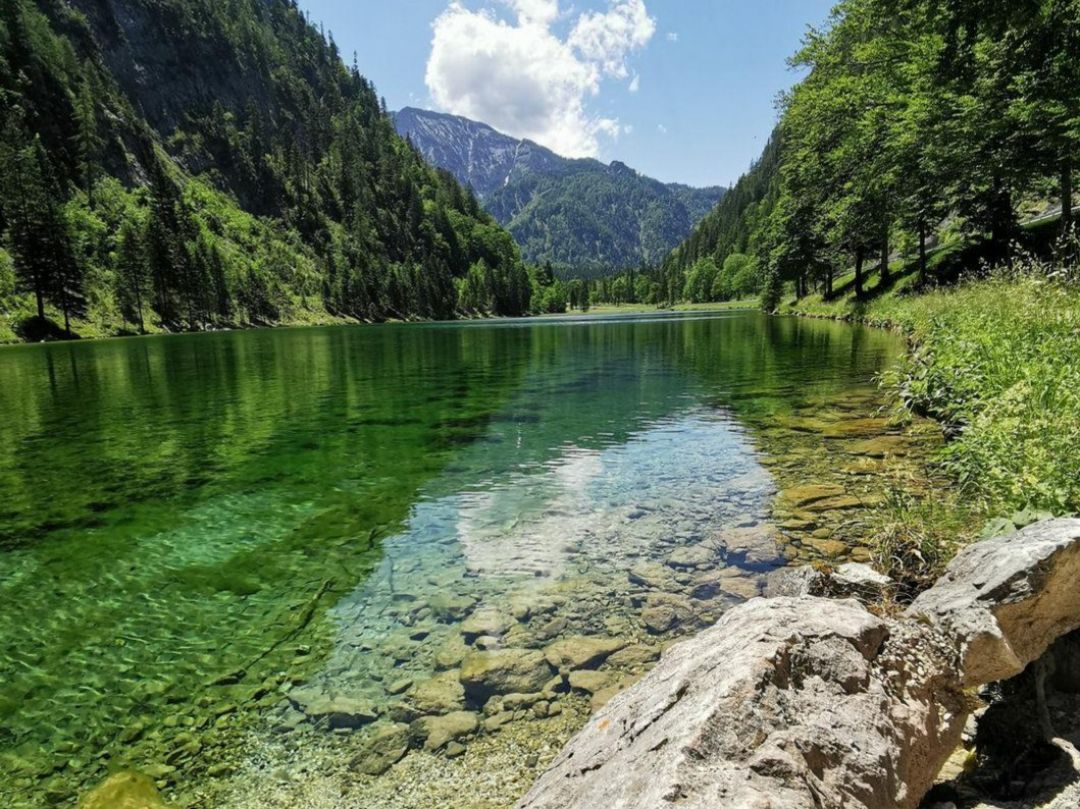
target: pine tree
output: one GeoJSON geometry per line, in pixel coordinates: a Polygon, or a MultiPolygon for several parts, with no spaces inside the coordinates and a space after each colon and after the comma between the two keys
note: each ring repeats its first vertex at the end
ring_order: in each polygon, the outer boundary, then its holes
{"type": "Polygon", "coordinates": [[[130,222],[125,222],[120,233],[117,254],[117,288],[116,295],[123,317],[138,327],[140,334],[146,334],[144,309],[150,296],[151,288],[144,235],[139,228],[130,222]]]}

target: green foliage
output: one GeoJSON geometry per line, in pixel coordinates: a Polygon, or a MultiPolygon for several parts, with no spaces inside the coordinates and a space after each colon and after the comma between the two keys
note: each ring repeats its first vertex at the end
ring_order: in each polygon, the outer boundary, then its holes
{"type": "Polygon", "coordinates": [[[687,275],[683,293],[684,299],[690,302],[697,303],[709,302],[713,300],[713,293],[716,280],[720,274],[715,262],[710,258],[702,258],[695,263],[687,275]]]}
{"type": "MultiPolygon", "coordinates": [[[[844,0],[836,5],[826,27],[811,29],[791,64],[808,72],[805,80],[783,98],[781,123],[761,160],[665,264],[671,287],[701,258],[710,255],[720,264],[733,252],[755,255],[767,309],[778,303],[781,286],[791,284],[800,298],[815,287],[831,298],[837,278],[855,269],[849,284],[862,297],[875,270],[884,289],[892,283],[891,266],[897,245],[919,257],[919,285],[936,281],[928,256],[941,233],[987,238],[984,259],[993,266],[1012,266],[1022,235],[1017,211],[1025,198],[1056,192],[1064,212],[1059,227],[1065,246],[1073,229],[1073,178],[1080,135],[1080,4],[1074,0],[1021,0],[1015,3],[844,0]]],[[[1072,262],[1076,250],[1062,247],[1062,258],[1072,262]]]]}
{"type": "Polygon", "coordinates": [[[591,279],[642,263],[658,263],[720,196],[720,189],[696,189],[666,185],[640,175],[619,163],[607,167],[595,161],[572,161],[564,174],[548,177],[533,175],[513,179],[487,202],[490,211],[510,229],[529,261],[554,263],[566,273],[591,279]]]}
{"type": "MultiPolygon", "coordinates": [[[[5,178],[0,204],[0,243],[13,260],[20,295],[39,300],[41,320],[60,312],[86,334],[350,318],[446,317],[477,308],[458,301],[460,283],[478,261],[486,262],[484,310],[512,316],[530,311],[529,279],[514,242],[449,175],[431,168],[393,129],[371,84],[344,66],[335,46],[309,24],[292,0],[162,0],[134,3],[129,13],[115,18],[110,6],[82,0],[63,5],[10,0],[0,14],[0,102],[0,170],[5,178]]],[[[9,316],[23,317],[29,300],[19,300],[9,316]]]]}
{"type": "Polygon", "coordinates": [[[954,438],[948,445],[942,462],[987,514],[1006,514],[1027,507],[1061,514],[1080,511],[1080,459],[1074,449],[1080,439],[1080,328],[1080,291],[1073,285],[1047,278],[1047,267],[1034,266],[1022,274],[1003,275],[921,295],[886,295],[862,305],[851,297],[831,303],[812,296],[798,306],[810,314],[857,316],[873,324],[898,326],[908,332],[915,348],[910,356],[888,379],[913,409],[933,415],[949,425],[954,438]]]}

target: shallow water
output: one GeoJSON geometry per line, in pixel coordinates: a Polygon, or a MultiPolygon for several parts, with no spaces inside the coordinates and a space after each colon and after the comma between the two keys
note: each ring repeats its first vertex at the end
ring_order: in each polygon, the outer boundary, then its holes
{"type": "MultiPolygon", "coordinates": [[[[865,390],[900,347],[888,334],[842,324],[727,314],[265,331],[13,348],[0,351],[0,793],[4,807],[64,805],[115,768],[131,766],[150,772],[181,805],[208,805],[200,795],[217,794],[219,805],[240,805],[234,773],[258,772],[247,765],[294,733],[320,734],[322,750],[350,750],[382,723],[415,717],[406,683],[424,683],[476,648],[539,648],[559,637],[602,635],[641,649],[701,626],[743,597],[773,560],[727,557],[690,569],[671,568],[683,593],[711,568],[729,566],[727,585],[700,598],[634,590],[626,571],[649,562],[661,567],[676,549],[702,544],[729,529],[764,527],[775,488],[748,426],[826,398],[865,390]],[[302,694],[367,702],[378,717],[369,727],[326,729],[302,694]],[[500,616],[493,635],[462,641],[461,623],[467,614],[500,616]],[[440,611],[440,598],[464,602],[461,613],[440,611]]],[[[612,667],[612,683],[637,673],[612,667]]]]}

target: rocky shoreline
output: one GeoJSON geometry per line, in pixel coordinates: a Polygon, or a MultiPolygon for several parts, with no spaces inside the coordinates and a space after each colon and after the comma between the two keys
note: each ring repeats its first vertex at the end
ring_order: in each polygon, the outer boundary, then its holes
{"type": "MultiPolygon", "coordinates": [[[[682,807],[727,807],[915,809],[938,780],[946,763],[961,747],[970,719],[986,711],[984,688],[1030,671],[1036,685],[1036,711],[1013,734],[1039,725],[1043,742],[1080,766],[1074,743],[1054,731],[1045,674],[1065,652],[1054,647],[1080,628],[1080,520],[1065,519],[1036,524],[1016,534],[979,543],[960,553],[943,578],[897,618],[879,617],[854,600],[830,600],[806,594],[822,584],[818,575],[801,572],[778,586],[796,595],[754,600],[727,613],[714,627],[669,650],[651,673],[596,714],[522,800],[517,809],[572,809],[602,806],[645,809],[676,801],[682,807]]],[[[1075,807],[1076,787],[1063,783],[1047,805],[1075,807]]]]}

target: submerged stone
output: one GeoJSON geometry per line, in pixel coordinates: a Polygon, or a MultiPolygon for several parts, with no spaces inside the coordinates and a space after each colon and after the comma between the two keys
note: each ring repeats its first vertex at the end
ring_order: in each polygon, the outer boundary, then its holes
{"type": "Polygon", "coordinates": [[[133,771],[123,771],[111,776],[85,796],[79,803],[79,809],[168,809],[168,806],[161,797],[154,783],[149,776],[133,771]]]}
{"type": "Polygon", "coordinates": [[[394,723],[378,728],[374,735],[366,741],[363,751],[350,762],[350,769],[372,776],[382,775],[405,756],[409,748],[409,726],[401,723],[394,723]]]}
{"type": "Polygon", "coordinates": [[[778,499],[795,508],[805,508],[809,505],[818,501],[843,495],[845,491],[841,486],[834,484],[807,484],[784,490],[780,495],[778,499]]]}
{"type": "Polygon", "coordinates": [[[822,431],[824,436],[828,438],[868,438],[881,435],[890,429],[890,423],[888,419],[882,418],[862,418],[837,422],[830,425],[822,431]]]}
{"type": "Polygon", "coordinates": [[[457,711],[444,716],[419,718],[409,726],[410,737],[429,752],[435,752],[449,743],[474,733],[479,728],[479,719],[475,713],[464,711],[457,711]]]}
{"type": "Polygon", "coordinates": [[[461,631],[467,643],[473,642],[480,637],[500,637],[508,631],[514,623],[513,619],[493,609],[483,609],[472,613],[460,626],[461,631]]]}
{"type": "Polygon", "coordinates": [[[513,648],[473,653],[464,658],[460,672],[460,681],[468,697],[482,703],[493,695],[500,694],[540,692],[552,673],[544,654],[539,651],[513,648]]]}
{"type": "Polygon", "coordinates": [[[613,681],[610,673],[590,670],[580,670],[569,673],[569,684],[572,689],[590,694],[595,694],[609,687],[613,681]]]}
{"type": "Polygon", "coordinates": [[[430,679],[414,684],[406,695],[406,702],[417,714],[443,714],[464,708],[465,691],[460,681],[459,671],[452,670],[440,674],[430,679]]]}
{"type": "Polygon", "coordinates": [[[564,671],[596,667],[612,654],[626,647],[626,641],[621,639],[590,636],[575,636],[558,640],[547,647],[544,652],[547,662],[557,670],[564,671]]]}

